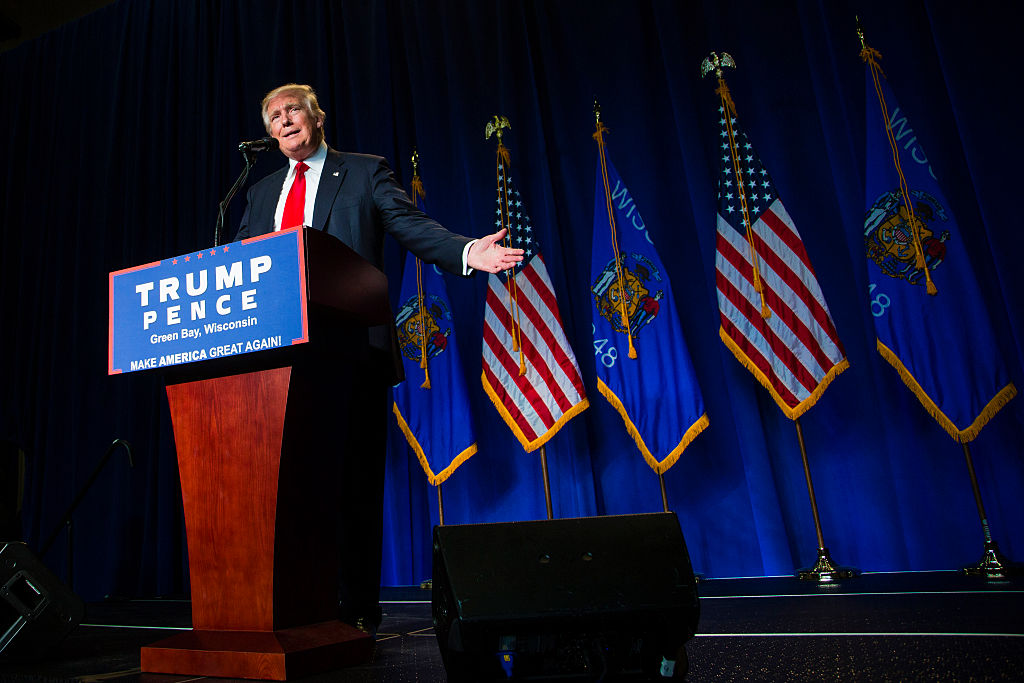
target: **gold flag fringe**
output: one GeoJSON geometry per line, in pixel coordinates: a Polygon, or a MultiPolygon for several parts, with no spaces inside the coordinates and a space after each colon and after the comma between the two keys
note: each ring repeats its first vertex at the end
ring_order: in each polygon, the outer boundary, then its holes
{"type": "Polygon", "coordinates": [[[451,464],[439,473],[433,474],[423,449],[401,413],[397,403],[393,403],[393,412],[397,419],[398,424],[411,448],[416,455],[431,485],[437,486],[447,480],[456,469],[478,451],[477,443],[472,444],[458,455],[451,464]]]}
{"type": "Polygon", "coordinates": [[[845,358],[830,369],[807,398],[794,407],[789,407],[771,384],[769,380],[755,364],[746,355],[725,331],[720,326],[719,335],[721,340],[730,350],[740,363],[750,371],[758,381],[768,392],[787,418],[796,420],[817,403],[823,393],[836,377],[850,367],[849,360],[845,358]]]}
{"type": "Polygon", "coordinates": [[[700,434],[709,426],[709,419],[706,413],[690,426],[674,449],[664,458],[659,462],[647,447],[638,429],[630,418],[623,404],[617,396],[602,380],[598,379],[598,389],[622,418],[629,434],[633,439],[647,464],[659,475],[663,474],[671,468],[678,460],[684,451],[693,441],[700,434]]]}
{"type": "Polygon", "coordinates": [[[566,424],[589,407],[589,400],[585,398],[568,410],[548,431],[531,441],[521,431],[513,418],[488,382],[485,374],[481,373],[481,378],[483,389],[500,415],[527,453],[534,451],[544,445],[566,424]]]}
{"type": "Polygon", "coordinates": [[[1005,386],[993,397],[969,426],[960,430],[942,411],[921,386],[895,353],[876,338],[876,347],[881,356],[897,371],[905,385],[913,392],[927,411],[952,438],[959,443],[967,443],[975,439],[983,427],[1018,393],[1012,381],[1005,386]]]}

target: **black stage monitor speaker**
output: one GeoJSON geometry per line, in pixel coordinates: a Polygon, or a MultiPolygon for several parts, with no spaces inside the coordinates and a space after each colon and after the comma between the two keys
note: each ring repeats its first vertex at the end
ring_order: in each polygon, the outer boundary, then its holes
{"type": "Polygon", "coordinates": [[[489,524],[439,526],[434,528],[432,609],[435,631],[449,681],[534,680],[655,679],[686,675],[685,643],[695,634],[699,617],[696,582],[678,521],[674,513],[664,513],[489,524]]]}
{"type": "Polygon", "coordinates": [[[0,660],[27,660],[36,659],[48,653],[62,639],[81,622],[84,612],[84,603],[54,576],[23,543],[0,541],[0,660]]]}

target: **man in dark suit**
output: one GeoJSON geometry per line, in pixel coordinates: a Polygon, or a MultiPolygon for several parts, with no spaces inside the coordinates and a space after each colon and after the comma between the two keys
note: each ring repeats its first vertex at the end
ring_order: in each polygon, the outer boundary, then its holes
{"type": "MultiPolygon", "coordinates": [[[[419,210],[397,182],[383,157],[339,152],[328,147],[324,139],[324,114],[312,89],[308,85],[286,84],[269,92],[261,104],[266,131],[278,141],[280,150],[289,160],[288,166],[254,184],[248,192],[248,202],[236,240],[302,224],[332,234],[378,268],[382,267],[383,237],[386,232],[421,259],[464,277],[479,269],[491,273],[509,269],[522,259],[523,251],[502,246],[503,231],[475,240],[449,231],[419,210]]],[[[401,379],[401,364],[394,341],[394,326],[370,328],[367,341],[370,362],[362,364],[354,385],[363,393],[349,411],[350,434],[359,435],[359,443],[348,445],[347,453],[361,455],[343,459],[340,488],[343,555],[339,591],[339,618],[373,632],[380,621],[379,595],[385,448],[387,431],[387,387],[401,379]]]]}

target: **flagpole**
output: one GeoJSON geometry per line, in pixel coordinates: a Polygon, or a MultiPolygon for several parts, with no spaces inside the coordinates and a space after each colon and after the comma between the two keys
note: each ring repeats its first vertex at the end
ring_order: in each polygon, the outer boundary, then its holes
{"type": "Polygon", "coordinates": [[[1002,578],[1019,573],[1019,569],[1015,567],[1002,555],[996,542],[991,534],[978,483],[968,442],[963,442],[963,448],[973,491],[984,535],[984,551],[982,559],[976,564],[962,568],[964,574],[974,576],[982,576],[986,578],[1002,578]]]}
{"type": "Polygon", "coordinates": [[[853,568],[843,567],[835,565],[825,544],[811,475],[806,450],[805,443],[799,418],[793,420],[796,429],[803,466],[809,493],[818,545],[817,561],[813,567],[798,570],[797,575],[798,579],[814,581],[821,583],[831,583],[838,580],[852,578],[858,575],[859,571],[853,568]]]}
{"type": "Polygon", "coordinates": [[[439,515],[439,526],[444,526],[444,522],[443,501],[441,484],[440,483],[436,486],[437,492],[439,515]]]}
{"type": "Polygon", "coordinates": [[[663,504],[663,512],[670,512],[667,497],[665,482],[663,473],[658,473],[658,477],[660,486],[660,490],[663,504]]]}
{"type": "Polygon", "coordinates": [[[539,450],[542,469],[543,484],[544,488],[546,507],[547,519],[552,521],[553,517],[552,499],[551,494],[546,455],[546,448],[542,445],[539,450]]]}

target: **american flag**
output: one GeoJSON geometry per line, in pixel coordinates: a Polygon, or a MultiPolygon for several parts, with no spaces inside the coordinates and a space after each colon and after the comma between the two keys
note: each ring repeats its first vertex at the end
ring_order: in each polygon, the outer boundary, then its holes
{"type": "Polygon", "coordinates": [[[544,445],[568,421],[588,407],[580,371],[572,349],[565,336],[554,291],[529,217],[507,169],[507,161],[502,161],[498,152],[496,229],[508,228],[507,242],[512,246],[525,249],[524,260],[505,274],[490,274],[483,327],[482,381],[484,389],[503,418],[528,453],[544,445]]]}
{"type": "Polygon", "coordinates": [[[788,418],[797,419],[816,402],[829,383],[849,365],[826,303],[798,231],[782,203],[769,176],[731,110],[719,107],[721,130],[716,259],[716,279],[721,322],[720,337],[736,358],[756,376],[788,418]],[[749,218],[750,230],[744,220],[744,203],[749,218]],[[759,294],[755,281],[762,286],[759,294]]]}

